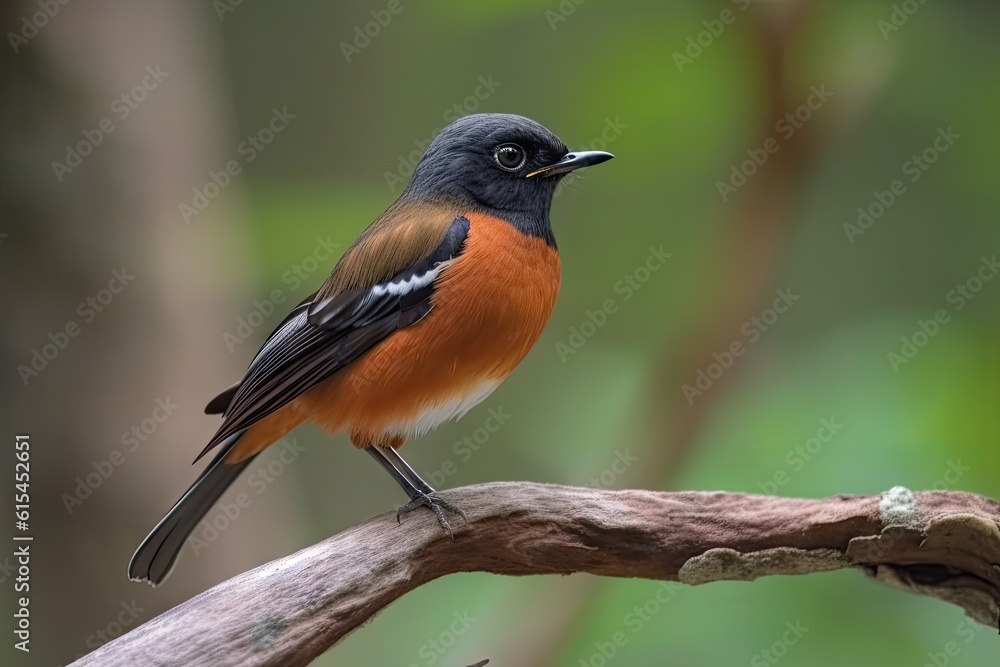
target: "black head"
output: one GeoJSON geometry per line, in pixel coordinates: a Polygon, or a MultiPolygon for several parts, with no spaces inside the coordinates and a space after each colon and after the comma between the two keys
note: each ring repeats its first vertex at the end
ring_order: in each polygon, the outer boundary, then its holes
{"type": "Polygon", "coordinates": [[[476,114],[463,117],[446,126],[429,146],[418,164],[404,194],[407,198],[434,201],[450,201],[505,218],[527,233],[551,238],[548,213],[556,186],[563,176],[576,169],[612,159],[612,154],[594,151],[570,153],[564,143],[545,127],[525,117],[506,114],[476,114]]]}

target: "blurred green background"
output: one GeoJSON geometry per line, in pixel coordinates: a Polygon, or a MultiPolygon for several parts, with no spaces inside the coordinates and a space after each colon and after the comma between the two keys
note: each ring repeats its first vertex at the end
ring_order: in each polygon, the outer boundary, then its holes
{"type": "MultiPolygon", "coordinates": [[[[6,316],[2,331],[4,432],[33,435],[34,651],[27,657],[4,645],[9,664],[62,664],[230,576],[293,552],[403,502],[395,483],[347,442],[306,426],[292,435],[304,451],[289,465],[273,464],[267,483],[236,482],[254,503],[196,555],[186,550],[170,582],[155,590],[126,581],[125,568],[135,546],[198,472],[188,464],[218,425],[200,412],[207,399],[239,377],[258,346],[291,306],[318,286],[343,249],[400,193],[408,162],[446,121],[475,110],[520,113],[544,123],[573,148],[610,149],[617,159],[565,184],[551,214],[563,259],[563,289],[553,320],[522,367],[483,406],[405,448],[409,461],[435,484],[450,487],[493,480],[527,480],[614,488],[719,489],[811,497],[883,491],[893,486],[963,489],[1000,498],[1000,301],[997,167],[1000,53],[995,28],[1000,11],[990,2],[491,2],[232,3],[70,3],[27,38],[36,2],[17,2],[2,11],[11,48],[4,57],[2,270],[6,316]],[[22,370],[72,320],[81,330],[36,375],[22,370]],[[124,266],[133,279],[92,317],[86,307],[124,266]],[[52,166],[88,136],[102,138],[68,173],[52,166]],[[266,147],[244,143],[268,126],[276,109],[289,119],[266,147]],[[672,255],[656,272],[642,273],[652,247],[672,255]],[[210,185],[231,160],[240,170],[221,190],[210,185]],[[489,411],[509,416],[484,438],[489,411]],[[781,291],[793,305],[770,310],[781,291]],[[859,206],[874,217],[859,227],[859,206]],[[105,117],[115,129],[93,134],[105,117]],[[594,317],[609,299],[615,312],[594,317]]],[[[970,667],[996,663],[997,633],[967,622],[958,608],[884,588],[845,572],[693,588],[586,576],[515,578],[466,573],[434,582],[404,597],[315,663],[319,665],[541,665],[925,665],[951,641],[960,649],[946,664],[970,667]]],[[[4,603],[10,611],[12,578],[3,568],[4,603]]]]}

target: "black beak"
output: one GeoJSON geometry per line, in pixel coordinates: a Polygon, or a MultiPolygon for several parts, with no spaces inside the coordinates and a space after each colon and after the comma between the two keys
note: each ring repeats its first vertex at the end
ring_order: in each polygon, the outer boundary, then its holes
{"type": "Polygon", "coordinates": [[[565,174],[580,168],[591,166],[613,159],[614,155],[601,151],[576,151],[567,154],[557,162],[528,173],[525,178],[531,178],[535,176],[541,176],[546,177],[565,174]]]}

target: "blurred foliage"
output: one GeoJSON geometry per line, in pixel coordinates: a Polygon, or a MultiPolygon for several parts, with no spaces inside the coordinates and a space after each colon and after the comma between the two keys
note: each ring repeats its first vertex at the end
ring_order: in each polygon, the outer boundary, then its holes
{"type": "MultiPolygon", "coordinates": [[[[726,3],[583,3],[552,31],[544,13],[559,6],[520,3],[405,5],[405,11],[349,65],[337,47],[378,3],[342,11],[315,4],[297,12],[248,6],[223,27],[240,128],[250,132],[273,103],[302,109],[297,128],[247,178],[264,290],[308,250],[312,237],[330,234],[344,246],[394,198],[383,175],[440,123],[443,109],[474,92],[477,76],[491,76],[503,83],[479,110],[520,112],[548,124],[571,146],[589,146],[610,118],[627,127],[608,146],[619,158],[569,186],[555,202],[553,219],[564,260],[564,287],[554,320],[523,367],[482,408],[407,449],[419,469],[432,473],[450,456],[459,466],[447,486],[501,478],[587,484],[628,448],[642,466],[643,450],[628,441],[657,357],[707,318],[720,277],[730,279],[718,250],[742,193],[721,204],[716,185],[755,143],[762,108],[761,73],[747,19],[742,15],[681,73],[672,58],[726,3]],[[645,256],[648,246],[662,245],[675,257],[564,364],[555,349],[645,256]],[[449,445],[477,429],[490,406],[506,409],[513,417],[466,465],[449,445]]],[[[822,148],[798,182],[772,285],[798,293],[800,300],[736,361],[698,434],[684,469],[663,472],[663,487],[757,491],[781,469],[789,476],[777,493],[815,497],[839,493],[876,493],[898,483],[918,489],[946,486],[1000,496],[998,282],[989,284],[911,360],[893,373],[886,355],[945,303],[945,295],[999,248],[995,155],[1000,89],[993,83],[1000,56],[989,26],[997,11],[987,4],[928,4],[885,41],[876,25],[893,11],[887,3],[821,3],[788,53],[788,88],[806,99],[810,85],[826,83],[835,96],[809,120],[822,148]],[[898,177],[906,160],[931,145],[940,126],[962,136],[866,233],[849,243],[843,227],[898,177]],[[826,417],[844,426],[808,459],[789,454],[812,438],[826,417]]],[[[636,632],[628,613],[656,596],[656,582],[603,581],[577,627],[551,629],[564,635],[555,665],[600,665],[600,646],[622,630],[628,640],[607,664],[771,664],[762,655],[797,620],[809,629],[780,661],[790,666],[920,664],[951,640],[962,648],[950,665],[986,665],[997,652],[995,633],[957,634],[963,616],[955,609],[871,585],[849,571],[827,575],[682,589],[636,632]]],[[[545,581],[464,575],[433,583],[398,602],[318,664],[465,664],[491,656],[495,665],[582,577],[545,581]],[[446,637],[455,610],[479,619],[439,657],[427,642],[446,637]]],[[[333,507],[327,486],[331,468],[361,465],[337,447],[315,448],[303,482],[310,507],[333,507]]],[[[352,509],[343,526],[367,514],[352,509]]]]}
{"type": "MultiPolygon", "coordinates": [[[[784,85],[791,101],[804,103],[812,86],[826,85],[835,94],[781,150],[809,137],[812,155],[796,174],[779,243],[767,261],[768,285],[750,311],[759,313],[786,287],[799,297],[700,400],[711,400],[677,469],[658,469],[652,447],[663,446],[650,417],[661,404],[683,404],[682,386],[695,377],[664,377],[663,359],[680,357],[727,305],[719,294],[741,279],[727,241],[746,223],[743,206],[769,164],[724,202],[716,185],[760,145],[768,111],[758,24],[772,16],[778,26],[787,3],[669,2],[410,2],[348,63],[342,47],[388,3],[241,3],[219,18],[209,2],[198,6],[226,112],[234,122],[209,148],[224,159],[277,108],[297,116],[222,195],[240,203],[252,241],[253,274],[229,299],[236,314],[277,288],[295,302],[320,285],[334,259],[300,279],[288,279],[324,238],[344,249],[400,193],[387,182],[460,104],[463,111],[517,112],[546,124],[572,148],[604,140],[618,158],[566,184],[551,215],[563,260],[563,289],[553,320],[524,364],[485,404],[405,449],[410,463],[443,488],[505,478],[588,485],[622,456],[635,462],[625,475],[605,478],[621,489],[641,470],[659,488],[761,491],[784,470],[778,494],[813,497],[842,493],[877,493],[900,483],[915,489],[954,488],[1000,497],[1000,280],[990,281],[958,312],[946,297],[1000,250],[996,153],[1000,104],[997,7],[987,2],[926,3],[885,38],[878,25],[895,11],[891,2],[815,2],[787,51],[784,85]],[[950,128],[961,137],[865,232],[850,242],[844,228],[903,172],[904,162],[933,144],[939,128],[950,128]],[[951,317],[914,357],[894,371],[887,357],[942,307],[951,317]],[[674,256],[626,301],[614,286],[660,245],[674,256]],[[558,348],[608,298],[619,307],[577,351],[561,358],[558,348]],[[674,58],[726,9],[735,17],[681,72],[674,58]],[[477,451],[459,444],[483,425],[491,409],[511,416],[477,451]],[[801,455],[826,418],[843,425],[829,441],[801,455]],[[457,472],[435,478],[450,459],[457,472]],[[484,79],[495,89],[480,101],[484,79]]],[[[467,665],[487,657],[497,666],[513,664],[507,656],[537,655],[554,666],[647,665],[922,665],[953,640],[961,650],[947,664],[962,667],[996,664],[996,631],[970,633],[959,609],[871,584],[850,571],[665,590],[659,582],[457,575],[426,585],[393,605],[316,665],[467,665]],[[808,631],[771,661],[765,656],[796,622],[808,631]]],[[[268,541],[274,558],[326,537],[403,500],[394,483],[346,442],[305,426],[308,465],[296,466],[278,482],[293,499],[291,517],[268,541]]],[[[264,326],[232,356],[236,374],[269,329],[264,326]]],[[[235,257],[219,256],[219,273],[239,263],[235,257]]],[[[114,544],[118,559],[132,545],[114,544]]]]}

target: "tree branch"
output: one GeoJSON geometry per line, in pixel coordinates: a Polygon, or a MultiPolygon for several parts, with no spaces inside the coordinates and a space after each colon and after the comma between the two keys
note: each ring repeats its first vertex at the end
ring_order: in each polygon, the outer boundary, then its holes
{"type": "Polygon", "coordinates": [[[1000,503],[972,493],[940,491],[912,492],[900,486],[878,496],[840,496],[816,500],[716,492],[610,491],[519,482],[484,484],[447,491],[446,497],[467,511],[470,521],[449,540],[429,513],[408,515],[399,527],[392,513],[378,516],[313,546],[240,575],[201,594],[100,648],[73,665],[231,665],[240,667],[306,665],[397,598],[435,578],[458,572],[479,571],[510,575],[588,573],[608,576],[671,580],[693,585],[722,580],[751,580],[771,574],[802,574],[854,567],[883,583],[960,605],[975,621],[996,627],[1000,621],[1000,503]]]}

